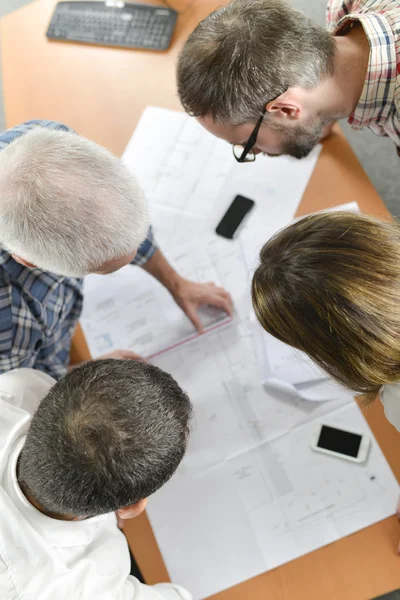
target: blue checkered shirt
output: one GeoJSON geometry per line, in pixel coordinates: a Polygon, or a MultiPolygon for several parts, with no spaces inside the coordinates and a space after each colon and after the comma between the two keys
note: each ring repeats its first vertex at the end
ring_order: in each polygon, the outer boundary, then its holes
{"type": "MultiPolygon", "coordinates": [[[[71,339],[82,309],[82,279],[61,277],[38,269],[25,267],[16,262],[6,250],[0,250],[0,373],[6,372],[12,369],[26,367],[35,368],[45,372],[57,380],[66,373],[69,362],[71,339]]],[[[0,152],[17,138],[37,126],[69,131],[69,127],[50,121],[29,121],[0,134],[0,152]]],[[[156,249],[151,228],[148,236],[141,246],[132,264],[143,265],[152,257],[156,249]]]]}

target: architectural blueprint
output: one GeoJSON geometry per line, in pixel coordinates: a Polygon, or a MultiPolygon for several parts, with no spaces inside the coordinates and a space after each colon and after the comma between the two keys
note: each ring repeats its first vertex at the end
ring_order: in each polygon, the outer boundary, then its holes
{"type": "MultiPolygon", "coordinates": [[[[149,200],[156,237],[166,256],[183,275],[201,281],[214,281],[230,291],[236,308],[232,321],[226,325],[222,314],[205,314],[210,324],[224,325],[182,347],[175,342],[193,336],[193,328],[165,290],[147,274],[130,266],[111,276],[88,277],[85,286],[84,330],[94,356],[119,348],[129,348],[145,356],[154,356],[150,361],[171,373],[188,393],[195,408],[188,451],[175,476],[150,498],[147,512],[171,579],[188,588],[200,600],[392,515],[397,503],[399,487],[365,420],[350,394],[336,387],[320,402],[316,401],[323,391],[316,388],[316,398],[284,397],[272,388],[267,392],[262,383],[265,378],[265,361],[260,350],[260,337],[250,303],[250,279],[260,246],[276,231],[292,219],[317,160],[319,147],[306,160],[260,157],[253,164],[239,165],[235,162],[229,145],[211,136],[187,115],[163,109],[147,108],[124,154],[125,163],[138,179],[149,200]],[[371,439],[371,450],[365,463],[358,464],[311,451],[310,445],[314,423],[323,423],[367,434],[371,439]],[[214,229],[236,194],[246,195],[257,203],[239,237],[232,242],[215,236],[214,229]]],[[[274,365],[284,379],[300,381],[303,376],[293,369],[283,372],[282,356],[274,365]]]]}
{"type": "MultiPolygon", "coordinates": [[[[86,277],[84,284],[85,300],[81,323],[92,357],[96,357],[120,348],[131,350],[145,358],[149,358],[183,343],[196,339],[198,335],[193,325],[176,304],[166,288],[140,268],[129,265],[114,273],[107,276],[93,274],[86,277]]],[[[202,282],[213,281],[217,284],[221,282],[220,270],[224,280],[234,277],[236,263],[234,255],[227,257],[221,255],[215,263],[212,262],[213,246],[212,242],[201,247],[187,246],[170,253],[169,260],[181,275],[192,280],[202,282]]],[[[204,306],[199,311],[206,333],[230,323],[231,319],[225,312],[216,308],[204,306]]]]}
{"type": "Polygon", "coordinates": [[[267,393],[261,385],[255,335],[251,322],[245,317],[234,321],[230,327],[211,334],[205,344],[198,340],[186,348],[167,353],[156,359],[155,364],[172,373],[187,391],[194,405],[195,415],[188,451],[175,476],[150,499],[147,512],[171,579],[180,582],[193,592],[195,599],[201,599],[282,564],[394,514],[400,487],[351,394],[339,391],[337,398],[324,402],[288,401],[267,393]],[[310,445],[314,423],[323,423],[367,434],[371,439],[371,449],[366,462],[359,464],[313,452],[310,445]]]}
{"type": "Polygon", "coordinates": [[[186,243],[201,235],[214,233],[215,228],[236,195],[241,194],[254,200],[256,204],[246,224],[259,248],[271,234],[284,225],[293,217],[317,161],[321,147],[316,147],[309,157],[300,161],[289,157],[272,158],[260,155],[254,163],[238,164],[233,157],[231,145],[210,135],[193,119],[182,113],[160,108],[147,107],[123,155],[123,159],[138,181],[149,200],[153,224],[158,241],[165,251],[167,246],[186,243]]]}

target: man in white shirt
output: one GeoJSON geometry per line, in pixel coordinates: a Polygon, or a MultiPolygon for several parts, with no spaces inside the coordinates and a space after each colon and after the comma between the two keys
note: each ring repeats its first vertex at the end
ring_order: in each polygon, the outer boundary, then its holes
{"type": "Polygon", "coordinates": [[[127,542],[117,526],[116,513],[120,519],[134,518],[145,509],[146,498],[170,479],[185,453],[191,408],[188,398],[171,376],[151,365],[138,361],[109,359],[89,362],[73,370],[57,382],[45,373],[28,369],[19,369],[0,375],[0,598],[10,600],[192,600],[186,589],[170,584],[145,586],[129,574],[130,564],[127,542]]]}

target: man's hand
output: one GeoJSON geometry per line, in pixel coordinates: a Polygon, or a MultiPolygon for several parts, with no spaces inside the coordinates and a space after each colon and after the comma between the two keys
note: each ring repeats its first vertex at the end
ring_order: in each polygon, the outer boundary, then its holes
{"type": "Polygon", "coordinates": [[[214,283],[197,283],[181,278],[171,293],[174,299],[196,328],[200,334],[203,330],[203,326],[196,310],[201,306],[206,304],[215,306],[225,311],[228,315],[232,316],[233,309],[233,305],[231,297],[229,293],[221,287],[217,287],[214,283]]]}
{"type": "MultiPolygon", "coordinates": [[[[146,362],[144,358],[137,354],[127,350],[116,350],[104,355],[102,355],[93,360],[111,359],[128,360],[136,360],[146,362]]],[[[68,370],[71,371],[76,368],[82,365],[85,361],[81,361],[68,366],[68,370]]]]}
{"type": "Polygon", "coordinates": [[[109,359],[130,360],[145,361],[145,359],[139,355],[133,352],[126,350],[116,350],[114,351],[109,353],[98,357],[97,360],[104,359],[109,359]]]}
{"type": "Polygon", "coordinates": [[[233,305],[232,300],[228,292],[212,283],[195,283],[181,277],[168,262],[159,249],[157,249],[153,256],[141,267],[163,284],[183,311],[188,317],[199,332],[203,332],[203,327],[197,312],[198,306],[207,304],[218,307],[224,310],[231,316],[233,305]]]}

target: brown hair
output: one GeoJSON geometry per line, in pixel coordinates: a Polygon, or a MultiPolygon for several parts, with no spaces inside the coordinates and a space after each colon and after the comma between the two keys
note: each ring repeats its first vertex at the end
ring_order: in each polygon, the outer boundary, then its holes
{"type": "Polygon", "coordinates": [[[381,385],[400,380],[400,226],[395,222],[386,222],[361,214],[346,212],[334,212],[310,215],[290,225],[275,235],[262,249],[260,255],[261,262],[254,275],[252,283],[252,298],[256,315],[264,329],[282,341],[307,353],[323,369],[346,388],[372,396],[377,394],[381,385]]]}
{"type": "Polygon", "coordinates": [[[266,103],[278,97],[290,87],[313,88],[322,80],[333,73],[334,65],[335,39],[325,29],[306,18],[304,14],[292,8],[286,0],[235,0],[226,6],[216,10],[200,23],[189,37],[179,56],[177,72],[179,96],[186,111],[196,117],[211,114],[214,119],[234,125],[257,120],[262,113],[266,103]]]}

